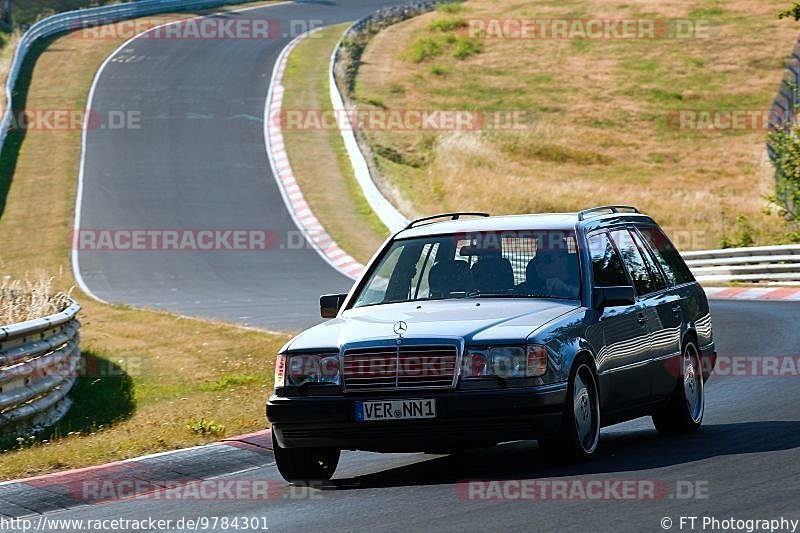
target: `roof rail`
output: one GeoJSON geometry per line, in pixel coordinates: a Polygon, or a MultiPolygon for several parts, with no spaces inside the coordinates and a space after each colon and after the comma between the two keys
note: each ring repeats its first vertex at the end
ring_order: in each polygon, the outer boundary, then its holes
{"type": "Polygon", "coordinates": [[[641,213],[636,207],[623,205],[609,205],[607,206],[600,206],[580,211],[578,214],[578,219],[583,221],[586,217],[586,215],[600,211],[609,211],[612,213],[618,213],[622,210],[627,210],[634,213],[641,213]]]}
{"type": "Polygon", "coordinates": [[[450,217],[451,220],[458,220],[462,216],[490,217],[490,214],[483,212],[452,212],[448,213],[445,213],[428,216],[416,219],[408,223],[408,225],[403,229],[409,229],[416,226],[420,223],[445,217],[450,217]]]}

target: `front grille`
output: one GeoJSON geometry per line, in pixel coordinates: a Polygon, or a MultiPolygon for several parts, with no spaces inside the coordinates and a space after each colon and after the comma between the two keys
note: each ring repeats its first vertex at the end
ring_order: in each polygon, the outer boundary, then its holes
{"type": "Polygon", "coordinates": [[[393,347],[352,349],[345,351],[343,359],[343,378],[346,391],[392,390],[420,388],[448,388],[453,386],[457,368],[458,351],[455,346],[400,346],[393,347]]]}

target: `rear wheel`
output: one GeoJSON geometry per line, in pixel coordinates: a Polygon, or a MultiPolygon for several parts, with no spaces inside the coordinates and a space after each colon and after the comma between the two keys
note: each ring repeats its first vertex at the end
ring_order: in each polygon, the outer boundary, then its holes
{"type": "Polygon", "coordinates": [[[311,481],[327,481],[332,477],[337,467],[340,456],[340,450],[335,448],[284,448],[279,445],[273,432],[272,437],[273,451],[277,467],[280,473],[285,480],[296,483],[307,483],[311,481]]]}
{"type": "Polygon", "coordinates": [[[670,434],[694,432],[700,427],[704,414],[704,383],[700,358],[697,350],[694,344],[690,342],[686,346],[681,357],[681,376],[667,406],[652,416],[654,424],[658,432],[662,434],[670,434]]]}
{"type": "Polygon", "coordinates": [[[557,436],[539,440],[539,445],[542,450],[548,453],[572,460],[588,460],[594,455],[599,441],[600,427],[600,416],[599,397],[596,378],[593,369],[585,362],[579,362],[572,370],[569,381],[567,400],[560,430],[557,436]]]}

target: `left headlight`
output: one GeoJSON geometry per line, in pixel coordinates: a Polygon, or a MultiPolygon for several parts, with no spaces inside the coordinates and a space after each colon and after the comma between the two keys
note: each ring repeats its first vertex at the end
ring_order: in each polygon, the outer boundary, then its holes
{"type": "Polygon", "coordinates": [[[285,357],[285,385],[290,386],[300,386],[307,383],[330,384],[339,385],[341,382],[339,362],[338,354],[287,354],[285,357]]]}
{"type": "Polygon", "coordinates": [[[505,379],[514,378],[539,377],[545,374],[547,367],[547,350],[544,346],[532,344],[523,347],[519,346],[511,346],[480,349],[468,348],[464,360],[462,370],[462,378],[500,377],[505,379]]]}

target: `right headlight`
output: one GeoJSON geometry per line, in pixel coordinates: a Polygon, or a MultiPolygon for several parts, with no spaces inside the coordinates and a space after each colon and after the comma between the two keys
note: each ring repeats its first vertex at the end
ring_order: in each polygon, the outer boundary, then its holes
{"type": "Polygon", "coordinates": [[[491,377],[498,377],[506,379],[519,378],[540,377],[545,374],[547,367],[547,348],[541,345],[532,344],[524,346],[507,346],[484,349],[476,349],[468,348],[463,362],[462,377],[468,379],[475,379],[491,377]]]}

